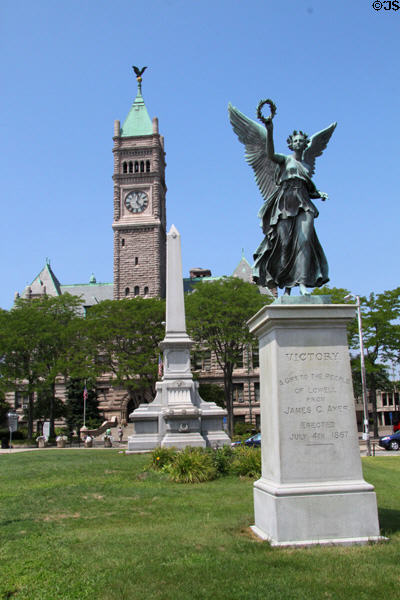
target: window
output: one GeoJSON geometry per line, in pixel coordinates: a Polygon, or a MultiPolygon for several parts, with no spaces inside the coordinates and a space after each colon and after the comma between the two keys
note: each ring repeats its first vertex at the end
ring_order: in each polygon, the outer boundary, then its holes
{"type": "Polygon", "coordinates": [[[259,348],[253,346],[252,349],[252,355],[253,369],[258,368],[259,366],[259,348]]]}
{"type": "Polygon", "coordinates": [[[125,161],[123,164],[123,173],[127,173],[127,164],[125,161]]]}
{"type": "Polygon", "coordinates": [[[259,382],[254,382],[254,401],[258,403],[260,402],[260,386],[259,382]]]}
{"type": "Polygon", "coordinates": [[[121,240],[121,246],[124,247],[125,245],[125,240],[123,237],[121,240]]]}
{"type": "Polygon", "coordinates": [[[129,287],[126,287],[125,290],[125,296],[128,296],[130,292],[130,291],[129,287]]]}
{"type": "Polygon", "coordinates": [[[129,173],[133,173],[133,164],[131,160],[129,163],[129,173]]]}
{"type": "Polygon", "coordinates": [[[146,285],[146,287],[144,287],[144,295],[148,295],[149,291],[149,289],[146,285]]]}
{"type": "Polygon", "coordinates": [[[383,406],[387,406],[387,395],[386,393],[382,393],[382,404],[383,406]]]}
{"type": "Polygon", "coordinates": [[[150,162],[148,159],[146,162],[146,172],[150,172],[150,162]]]}
{"type": "Polygon", "coordinates": [[[245,423],[245,415],[234,415],[234,426],[237,423],[245,423]]]}
{"type": "Polygon", "coordinates": [[[243,383],[234,383],[233,386],[232,394],[233,398],[233,402],[242,402],[244,401],[243,390],[243,383]]]}
{"type": "Polygon", "coordinates": [[[194,371],[195,370],[206,370],[206,371],[211,369],[211,351],[207,349],[199,350],[192,353],[193,358],[192,361],[194,371]]]}
{"type": "Polygon", "coordinates": [[[140,172],[144,172],[145,171],[144,162],[145,161],[141,161],[140,164],[140,172]]]}
{"type": "Polygon", "coordinates": [[[139,287],[140,286],[135,286],[134,289],[134,294],[135,296],[139,295],[140,292],[139,287]]]}
{"type": "Polygon", "coordinates": [[[134,264],[137,265],[138,265],[138,257],[135,257],[135,261],[134,264]]]}
{"type": "Polygon", "coordinates": [[[235,365],[235,368],[240,369],[244,368],[243,367],[243,352],[241,352],[241,353],[237,358],[235,365]]]}
{"type": "Polygon", "coordinates": [[[134,166],[134,171],[135,173],[139,172],[139,165],[138,161],[135,161],[134,166]]]}
{"type": "Polygon", "coordinates": [[[15,409],[21,408],[23,409],[27,408],[29,401],[29,396],[26,392],[22,391],[16,391],[15,394],[15,409]]]}

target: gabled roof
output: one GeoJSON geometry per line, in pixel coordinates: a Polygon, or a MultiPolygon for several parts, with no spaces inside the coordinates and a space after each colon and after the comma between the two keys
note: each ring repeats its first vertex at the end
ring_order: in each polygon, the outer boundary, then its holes
{"type": "Polygon", "coordinates": [[[58,296],[62,294],[60,283],[50,267],[50,262],[46,259],[46,264],[40,272],[34,279],[30,285],[25,288],[22,294],[22,297],[26,297],[30,294],[33,296],[46,294],[50,296],[58,296]]]}
{"type": "Polygon", "coordinates": [[[252,269],[250,265],[244,256],[243,254],[241,260],[235,269],[232,275],[239,278],[243,280],[251,283],[253,282],[252,275],[252,269]]]}

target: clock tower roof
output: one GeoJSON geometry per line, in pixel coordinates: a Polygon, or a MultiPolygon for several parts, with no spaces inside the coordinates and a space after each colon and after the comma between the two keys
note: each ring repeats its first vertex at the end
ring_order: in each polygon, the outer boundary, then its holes
{"type": "Polygon", "coordinates": [[[153,126],[142,96],[141,89],[141,81],[138,80],[138,88],[137,95],[127,116],[121,128],[120,135],[122,137],[141,136],[153,134],[153,126]]]}

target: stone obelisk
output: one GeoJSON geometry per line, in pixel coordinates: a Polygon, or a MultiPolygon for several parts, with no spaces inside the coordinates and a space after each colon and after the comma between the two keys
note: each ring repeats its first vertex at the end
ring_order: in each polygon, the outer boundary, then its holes
{"type": "Polygon", "coordinates": [[[198,383],[193,381],[190,362],[190,350],[193,343],[186,332],[180,234],[173,224],[167,236],[167,277],[166,300],[166,328],[165,337],[160,346],[163,352],[164,374],[161,382],[156,383],[156,397],[152,403],[140,405],[130,416],[135,425],[135,432],[128,440],[128,450],[147,450],[159,446],[183,448],[187,446],[203,447],[208,446],[215,447],[231,443],[223,428],[223,419],[227,412],[212,402],[206,402],[201,399],[198,392],[198,383]]]}

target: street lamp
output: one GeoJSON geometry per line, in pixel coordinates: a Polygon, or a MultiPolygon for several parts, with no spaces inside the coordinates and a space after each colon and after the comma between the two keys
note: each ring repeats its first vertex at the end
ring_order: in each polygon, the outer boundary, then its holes
{"type": "Polygon", "coordinates": [[[363,418],[364,422],[362,439],[366,441],[367,456],[371,456],[371,450],[369,430],[369,424],[368,403],[367,396],[366,375],[364,357],[364,352],[363,335],[360,302],[360,298],[358,295],[354,296],[351,294],[345,296],[345,299],[356,298],[357,316],[358,320],[359,340],[360,354],[361,376],[362,389],[363,407],[363,418]]]}

